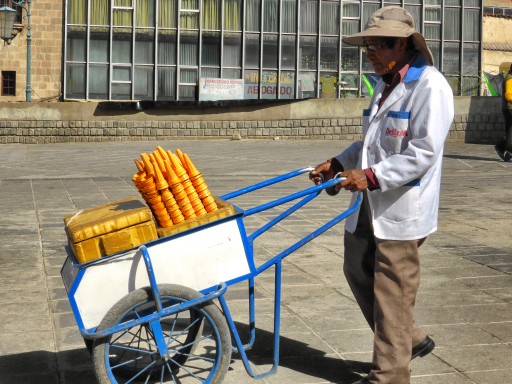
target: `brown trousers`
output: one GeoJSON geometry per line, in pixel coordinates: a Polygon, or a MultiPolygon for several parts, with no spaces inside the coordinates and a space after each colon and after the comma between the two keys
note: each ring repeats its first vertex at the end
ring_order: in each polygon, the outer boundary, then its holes
{"type": "Polygon", "coordinates": [[[374,333],[373,367],[367,378],[372,384],[410,384],[410,363],[413,346],[423,341],[426,336],[426,332],[415,324],[413,316],[415,301],[420,279],[420,272],[418,250],[424,239],[404,241],[385,240],[374,237],[373,230],[369,216],[369,208],[365,194],[359,215],[357,228],[353,234],[345,232],[344,243],[345,249],[344,272],[350,287],[367,321],[374,333]]]}

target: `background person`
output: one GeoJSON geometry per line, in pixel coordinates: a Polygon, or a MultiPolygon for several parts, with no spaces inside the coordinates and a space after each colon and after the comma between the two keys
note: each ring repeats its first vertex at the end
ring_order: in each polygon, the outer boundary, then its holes
{"type": "Polygon", "coordinates": [[[504,79],[502,89],[502,111],[504,118],[505,138],[499,143],[494,147],[500,158],[505,161],[510,162],[512,161],[512,63],[510,68],[504,79]]]}
{"type": "Polygon", "coordinates": [[[357,383],[406,384],[410,382],[410,362],[412,358],[430,353],[435,347],[434,341],[414,322],[413,311],[420,278],[418,249],[428,235],[437,229],[440,181],[444,143],[454,116],[453,93],[447,81],[433,65],[433,58],[422,35],[414,31],[413,17],[401,7],[389,6],[376,11],[370,18],[363,32],[343,38],[344,43],[361,46],[366,49],[366,56],[375,71],[382,79],[377,83],[369,108],[363,112],[363,139],[355,142],[339,155],[317,166],[309,176],[317,184],[321,182],[320,173],[328,180],[341,170],[346,179],[335,186],[338,190],[344,188],[353,192],[363,191],[363,202],[358,212],[346,219],[344,241],[344,272],[353,293],[367,321],[374,333],[374,348],[372,368],[368,376],[357,383]]]}

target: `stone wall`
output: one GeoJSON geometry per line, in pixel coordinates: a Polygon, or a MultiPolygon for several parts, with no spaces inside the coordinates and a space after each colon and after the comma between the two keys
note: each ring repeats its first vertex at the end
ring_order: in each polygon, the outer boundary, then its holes
{"type": "MultiPolygon", "coordinates": [[[[361,137],[361,116],[368,103],[368,99],[341,100],[337,99],[314,99],[301,101],[263,104],[231,105],[216,105],[208,104],[184,106],[156,105],[142,106],[136,103],[125,103],[121,104],[84,102],[76,103],[0,103],[0,143],[48,143],[147,140],[192,139],[297,139],[354,140],[361,137]]],[[[465,143],[495,143],[503,136],[503,118],[501,114],[501,100],[497,97],[455,97],[456,115],[449,134],[448,141],[465,143]]]]}

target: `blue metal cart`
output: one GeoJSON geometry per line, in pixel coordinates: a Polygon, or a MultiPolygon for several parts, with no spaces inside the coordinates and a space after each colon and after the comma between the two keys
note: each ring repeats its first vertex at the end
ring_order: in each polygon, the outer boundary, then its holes
{"type": "MultiPolygon", "coordinates": [[[[352,206],[274,257],[258,266],[254,262],[254,240],[319,195],[324,190],[343,180],[337,175],[334,179],[252,208],[244,210],[236,207],[231,215],[145,244],[136,249],[77,265],[71,255],[67,258],[61,272],[68,296],[79,329],[92,355],[98,383],[221,383],[228,370],[232,353],[239,353],[245,368],[251,377],[258,379],[275,373],[279,364],[279,341],[282,261],[287,256],[355,212],[361,203],[360,194],[352,206]],[[275,268],[274,343],[273,364],[268,372],[255,374],[246,353],[255,343],[255,278],[272,267],[275,268]],[[246,280],[248,284],[250,340],[244,344],[239,335],[224,295],[229,286],[246,280]],[[250,234],[246,234],[243,218],[296,200],[294,204],[250,234]]],[[[225,201],[307,173],[313,168],[303,168],[219,197],[225,201]]]]}

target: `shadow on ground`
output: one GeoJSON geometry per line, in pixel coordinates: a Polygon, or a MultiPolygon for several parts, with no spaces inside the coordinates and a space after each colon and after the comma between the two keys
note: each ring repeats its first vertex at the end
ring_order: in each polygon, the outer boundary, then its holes
{"type": "MultiPolygon", "coordinates": [[[[95,383],[94,369],[90,355],[84,345],[84,348],[64,351],[54,353],[46,351],[37,351],[0,356],[0,383],[5,384],[17,383],[30,384],[86,384],[95,383]]],[[[280,336],[280,357],[278,370],[284,368],[309,376],[335,383],[355,381],[370,370],[370,364],[325,356],[325,352],[311,347],[305,343],[286,337],[280,336]]],[[[273,333],[256,328],[256,341],[252,349],[247,353],[253,368],[260,373],[269,368],[261,366],[263,365],[272,364],[273,350],[273,333]]],[[[241,335],[249,335],[248,325],[237,323],[237,329],[241,335]]],[[[240,354],[233,353],[232,360],[240,360],[240,354]]],[[[247,374],[247,383],[254,381],[247,374]]]]}
{"type": "Polygon", "coordinates": [[[446,158],[450,158],[458,160],[468,160],[481,161],[496,162],[500,162],[502,161],[496,154],[496,157],[490,157],[492,158],[484,157],[473,156],[467,155],[469,156],[463,155],[456,155],[444,154],[443,157],[446,158]]]}
{"type": "MultiPolygon", "coordinates": [[[[335,357],[326,356],[324,351],[313,348],[303,342],[287,337],[280,336],[280,353],[278,373],[282,367],[286,367],[287,369],[330,382],[335,383],[356,381],[369,372],[371,368],[371,363],[360,362],[349,360],[345,360],[335,357]]],[[[256,329],[256,337],[254,345],[247,353],[249,360],[259,373],[266,372],[262,369],[257,367],[265,364],[267,370],[270,369],[273,359],[273,354],[274,334],[264,330],[256,329]]],[[[249,328],[247,324],[236,323],[237,329],[243,342],[248,340],[249,336],[249,328]],[[247,340],[243,339],[246,335],[247,340]]],[[[241,356],[237,353],[233,353],[232,358],[236,360],[241,360],[241,356]]]]}
{"type": "Polygon", "coordinates": [[[91,359],[86,347],[82,349],[78,349],[63,351],[56,353],[45,351],[36,351],[0,356],[0,383],[5,384],[88,384],[96,382],[91,359]]]}

